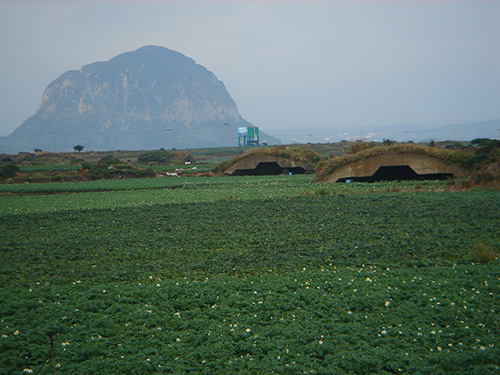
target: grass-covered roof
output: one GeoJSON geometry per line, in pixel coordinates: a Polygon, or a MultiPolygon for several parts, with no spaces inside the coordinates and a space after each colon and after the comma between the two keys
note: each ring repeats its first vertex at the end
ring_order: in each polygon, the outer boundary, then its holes
{"type": "Polygon", "coordinates": [[[267,155],[285,158],[296,161],[304,161],[308,166],[308,170],[314,171],[322,158],[316,152],[298,147],[280,146],[274,146],[276,147],[257,148],[259,149],[250,150],[229,160],[219,163],[213,171],[216,173],[222,173],[237,163],[245,159],[263,155],[267,155]]]}
{"type": "Polygon", "coordinates": [[[380,155],[395,154],[418,154],[436,158],[448,164],[453,164],[462,167],[466,166],[472,155],[468,150],[460,149],[447,149],[439,147],[434,147],[418,144],[403,143],[405,144],[398,144],[369,147],[354,153],[341,156],[331,157],[326,161],[317,169],[314,181],[320,181],[338,169],[349,164],[380,155]]]}

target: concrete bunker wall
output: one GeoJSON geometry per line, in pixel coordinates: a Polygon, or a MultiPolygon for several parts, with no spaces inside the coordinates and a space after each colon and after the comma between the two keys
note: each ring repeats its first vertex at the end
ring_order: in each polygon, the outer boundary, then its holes
{"type": "Polygon", "coordinates": [[[349,164],[336,170],[331,174],[325,178],[322,182],[343,182],[347,180],[370,182],[384,180],[403,180],[444,179],[452,177],[462,177],[465,173],[458,167],[453,165],[449,165],[434,157],[418,154],[386,154],[371,157],[349,164]]]}

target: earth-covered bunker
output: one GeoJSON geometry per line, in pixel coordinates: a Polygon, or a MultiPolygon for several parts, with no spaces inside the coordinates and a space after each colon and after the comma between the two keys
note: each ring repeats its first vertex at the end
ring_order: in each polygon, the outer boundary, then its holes
{"type": "Polygon", "coordinates": [[[287,173],[297,174],[312,173],[315,169],[320,159],[319,155],[312,151],[298,148],[278,146],[278,147],[253,150],[230,160],[219,165],[217,168],[225,174],[234,176],[251,175],[277,175],[287,173]]]}
{"type": "Polygon", "coordinates": [[[449,164],[434,156],[417,153],[402,153],[396,152],[364,157],[333,169],[328,173],[321,173],[315,177],[315,182],[342,182],[351,181],[368,182],[383,181],[406,180],[441,180],[456,177],[462,177],[465,173],[461,168],[453,164],[449,164]]]}

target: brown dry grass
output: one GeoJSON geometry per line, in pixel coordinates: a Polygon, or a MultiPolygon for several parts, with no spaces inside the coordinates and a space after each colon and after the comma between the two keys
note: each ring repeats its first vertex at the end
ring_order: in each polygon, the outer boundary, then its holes
{"type": "Polygon", "coordinates": [[[492,250],[490,247],[485,244],[481,242],[476,242],[478,243],[475,243],[471,252],[471,254],[475,263],[486,264],[487,264],[497,259],[498,255],[496,251],[492,250]]]}

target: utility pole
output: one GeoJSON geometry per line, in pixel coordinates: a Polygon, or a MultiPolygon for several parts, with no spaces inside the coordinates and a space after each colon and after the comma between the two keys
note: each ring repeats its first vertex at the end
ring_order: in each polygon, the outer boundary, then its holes
{"type": "Polygon", "coordinates": [[[57,132],[56,131],[52,131],[50,132],[53,136],[53,140],[54,154],[56,151],[56,136],[55,136],[57,132]]]}
{"type": "Polygon", "coordinates": [[[227,127],[227,147],[231,146],[230,145],[230,140],[229,127],[229,123],[227,123],[223,124],[227,127]]]}
{"type": "Polygon", "coordinates": [[[166,129],[168,136],[168,147],[169,151],[171,149],[170,134],[172,130],[173,129],[167,128],[169,129],[166,129]]]}

